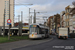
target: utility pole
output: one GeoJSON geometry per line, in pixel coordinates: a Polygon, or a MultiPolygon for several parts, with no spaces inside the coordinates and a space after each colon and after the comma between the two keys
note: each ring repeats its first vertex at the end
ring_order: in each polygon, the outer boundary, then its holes
{"type": "Polygon", "coordinates": [[[18,15],[18,24],[20,21],[20,15],[18,15]]]}
{"type": "MultiPolygon", "coordinates": [[[[44,17],[43,16],[44,23],[45,21],[44,17]]],[[[45,27],[45,23],[44,24],[44,29],[45,27]]]]}
{"type": "Polygon", "coordinates": [[[20,30],[21,28],[20,32],[22,37],[22,29],[23,17],[23,11],[21,11],[21,23],[20,23],[21,25],[20,30]]]}
{"type": "Polygon", "coordinates": [[[21,22],[23,22],[23,11],[21,11],[21,22]]]}
{"type": "MultiPolygon", "coordinates": [[[[29,9],[29,14],[31,13],[34,13],[34,17],[33,17],[33,23],[36,23],[36,13],[44,13],[44,12],[35,12],[35,9],[34,9],[34,12],[30,12],[30,9],[29,9]]],[[[29,19],[30,22],[30,19],[29,19]]],[[[29,15],[29,16],[31,16],[29,15]]]]}
{"type": "Polygon", "coordinates": [[[31,14],[30,20],[31,22],[30,23],[32,24],[32,16],[31,14]]]}
{"type": "MultiPolygon", "coordinates": [[[[10,26],[9,24],[9,29],[8,40],[10,40],[10,26]]],[[[9,1],[9,20],[10,18],[10,0],[9,1]]]]}
{"type": "Polygon", "coordinates": [[[29,9],[29,26],[30,24],[30,7],[29,9]]]}
{"type": "Polygon", "coordinates": [[[5,34],[5,8],[4,11],[4,18],[3,29],[3,38],[5,34]]]}
{"type": "Polygon", "coordinates": [[[20,36],[20,27],[19,29],[20,25],[19,26],[20,22],[20,15],[18,15],[18,21],[19,25],[18,23],[18,30],[20,36]]]}
{"type": "Polygon", "coordinates": [[[36,23],[36,17],[35,8],[34,10],[34,22],[32,23],[36,23]]]}

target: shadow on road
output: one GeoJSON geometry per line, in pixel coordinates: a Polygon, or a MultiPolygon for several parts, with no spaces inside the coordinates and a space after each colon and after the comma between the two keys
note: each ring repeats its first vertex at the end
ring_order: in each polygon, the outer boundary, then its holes
{"type": "Polygon", "coordinates": [[[51,39],[51,37],[47,37],[49,38],[42,38],[30,39],[31,40],[42,40],[51,39]]]}

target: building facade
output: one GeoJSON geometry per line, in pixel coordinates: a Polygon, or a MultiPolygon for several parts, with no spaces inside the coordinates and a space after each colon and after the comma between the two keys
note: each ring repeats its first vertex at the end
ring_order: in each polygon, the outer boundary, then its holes
{"type": "Polygon", "coordinates": [[[64,27],[64,20],[65,16],[63,15],[65,15],[65,11],[62,11],[60,14],[60,26],[63,27],[64,27]]]}
{"type": "MultiPolygon", "coordinates": [[[[9,19],[9,0],[0,0],[0,26],[3,26],[4,18],[5,17],[5,26],[9,26],[7,24],[7,19],[9,19]],[[4,11],[5,8],[5,12],[4,11]],[[4,15],[5,13],[5,16],[4,15]]],[[[10,13],[11,25],[14,26],[14,0],[10,0],[10,13]]]]}
{"type": "Polygon", "coordinates": [[[75,33],[75,7],[74,5],[70,11],[70,13],[72,17],[70,20],[71,21],[72,21],[71,25],[72,24],[70,27],[70,30],[72,30],[72,33],[75,33]]]}
{"type": "Polygon", "coordinates": [[[73,22],[75,19],[74,17],[73,19],[74,14],[72,13],[73,5],[70,5],[66,7],[65,10],[65,14],[63,20],[64,18],[64,27],[66,27],[70,30],[68,30],[69,32],[67,33],[73,33],[73,25],[74,27],[73,22]]]}
{"type": "Polygon", "coordinates": [[[50,29],[50,35],[52,32],[53,27],[54,29],[53,17],[54,16],[50,16],[48,19],[48,25],[50,29]]]}

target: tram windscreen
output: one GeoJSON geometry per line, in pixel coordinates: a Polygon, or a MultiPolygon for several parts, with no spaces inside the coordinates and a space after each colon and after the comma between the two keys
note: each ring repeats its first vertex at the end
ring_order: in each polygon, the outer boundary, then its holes
{"type": "Polygon", "coordinates": [[[39,28],[35,27],[31,27],[30,30],[30,34],[32,34],[32,32],[36,32],[38,35],[39,31],[39,28]]]}

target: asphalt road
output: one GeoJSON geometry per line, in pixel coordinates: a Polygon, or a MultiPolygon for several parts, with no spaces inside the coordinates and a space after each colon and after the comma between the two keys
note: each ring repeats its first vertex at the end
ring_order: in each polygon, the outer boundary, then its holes
{"type": "MultiPolygon", "coordinates": [[[[14,50],[75,50],[75,38],[68,38],[67,40],[61,39],[57,39],[57,37],[55,36],[50,36],[53,37],[53,40],[52,40],[39,44],[26,46],[24,47],[13,49],[14,50]]],[[[39,42],[40,42],[40,41],[39,40],[39,42]]]]}
{"type": "Polygon", "coordinates": [[[35,45],[47,42],[51,40],[53,40],[53,38],[49,37],[51,38],[42,39],[30,40],[23,40],[11,42],[5,43],[0,44],[0,50],[11,50],[17,48],[25,47],[26,46],[35,45]]]}

